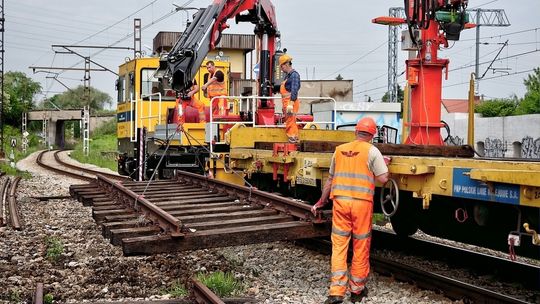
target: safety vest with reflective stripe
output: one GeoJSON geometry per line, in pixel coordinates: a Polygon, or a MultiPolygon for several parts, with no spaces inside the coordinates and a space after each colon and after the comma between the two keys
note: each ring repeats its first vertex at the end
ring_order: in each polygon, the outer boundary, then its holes
{"type": "Polygon", "coordinates": [[[337,196],[341,196],[364,200],[372,201],[375,187],[374,178],[373,173],[369,170],[368,163],[368,157],[372,144],[370,143],[356,140],[356,141],[341,145],[336,148],[334,164],[334,173],[332,181],[332,185],[330,198],[337,196]]]}
{"type": "MultiPolygon", "coordinates": [[[[220,82],[216,80],[207,87],[207,92],[210,99],[213,97],[218,96],[226,96],[227,94],[226,84],[225,81],[221,82],[220,82]]],[[[211,79],[215,74],[215,73],[211,75],[210,76],[211,79]]]]}

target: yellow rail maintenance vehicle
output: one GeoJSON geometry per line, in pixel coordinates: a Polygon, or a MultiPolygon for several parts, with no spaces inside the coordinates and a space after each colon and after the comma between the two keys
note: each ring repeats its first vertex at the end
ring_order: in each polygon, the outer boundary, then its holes
{"type": "MultiPolygon", "coordinates": [[[[444,145],[441,136],[440,108],[443,69],[447,69],[449,60],[438,58],[437,52],[451,40],[458,40],[460,31],[471,26],[467,23],[466,0],[429,2],[434,6],[422,16],[407,14],[407,18],[384,17],[375,22],[390,25],[407,23],[411,29],[408,34],[417,56],[407,61],[407,76],[406,101],[403,106],[403,144],[393,144],[394,140],[388,140],[388,128],[382,127],[376,145],[384,155],[393,156],[389,169],[392,178],[386,185],[378,185],[375,197],[375,209],[389,217],[395,232],[401,235],[411,235],[419,229],[431,234],[500,249],[504,248],[517,253],[527,253],[537,257],[540,242],[536,231],[540,226],[540,162],[498,160],[476,157],[472,147],[474,143],[473,88],[469,93],[470,115],[468,145],[453,147],[444,145]],[[409,20],[410,17],[423,20],[409,20]]],[[[164,72],[175,91],[184,93],[190,88],[190,82],[208,51],[214,48],[228,19],[236,16],[236,22],[254,22],[261,45],[257,96],[243,97],[250,106],[251,116],[211,117],[206,125],[206,141],[210,150],[208,166],[215,178],[241,184],[247,183],[262,190],[278,192],[310,202],[316,201],[327,178],[333,152],[336,146],[356,139],[353,132],[338,129],[335,122],[313,122],[309,115],[297,122],[303,126],[299,133],[299,143],[289,143],[279,113],[275,113],[276,99],[273,95],[279,82],[276,46],[276,40],[279,36],[272,4],[267,1],[247,1],[240,5],[232,5],[232,1],[216,1],[195,15],[193,22],[180,38],[166,59],[167,67],[164,72]]],[[[181,132],[195,136],[186,126],[181,132]]],[[[133,111],[127,105],[120,113],[133,111]]],[[[138,168],[136,164],[129,167],[132,172],[138,168]]],[[[134,132],[142,128],[129,128],[134,132]]],[[[190,147],[186,146],[184,152],[189,152],[190,147]]]]}
{"type": "MultiPolygon", "coordinates": [[[[380,130],[380,143],[374,143],[383,154],[393,157],[389,169],[392,178],[386,185],[378,185],[375,197],[375,209],[389,217],[394,231],[400,235],[412,235],[419,229],[429,234],[501,250],[508,250],[512,259],[516,253],[539,258],[540,239],[536,231],[540,228],[540,162],[520,159],[491,159],[480,156],[473,150],[474,142],[474,79],[472,75],[469,91],[469,121],[467,146],[445,146],[441,136],[441,94],[443,70],[448,68],[449,60],[438,58],[437,52],[451,40],[458,40],[460,31],[474,26],[467,23],[466,2],[457,0],[450,3],[437,4],[424,15],[408,14],[406,18],[386,17],[375,18],[373,22],[388,25],[408,24],[411,30],[406,32],[417,53],[417,57],[407,60],[407,82],[403,112],[402,144],[388,143],[385,129],[380,130]],[[430,25],[418,29],[418,21],[409,18],[421,18],[430,25]]],[[[355,140],[353,132],[337,130],[322,130],[302,129],[299,134],[300,144],[289,144],[282,128],[253,128],[243,125],[235,125],[224,138],[231,149],[227,155],[211,155],[224,161],[223,170],[245,178],[248,183],[262,190],[279,192],[313,202],[319,198],[323,185],[327,178],[333,152],[337,145],[355,140]]],[[[325,124],[318,124],[319,128],[325,128],[325,124]]]]}
{"type": "MultiPolygon", "coordinates": [[[[160,57],[144,57],[127,61],[119,67],[119,76],[116,83],[117,95],[117,133],[119,157],[118,162],[118,172],[137,180],[151,177],[156,169],[161,177],[172,172],[176,169],[184,169],[189,171],[202,173],[203,164],[208,157],[208,150],[205,146],[205,123],[198,123],[198,112],[193,108],[188,106],[183,109],[186,122],[183,126],[185,132],[177,131],[178,109],[178,103],[175,91],[163,87],[156,74],[160,61],[160,57]]],[[[208,73],[205,68],[206,60],[198,70],[194,78],[199,85],[203,85],[208,78],[208,73]]],[[[225,74],[225,84],[229,81],[230,62],[214,61],[217,68],[225,74]]],[[[200,91],[193,96],[205,103],[205,114],[208,118],[209,104],[210,100],[200,91]]]]}

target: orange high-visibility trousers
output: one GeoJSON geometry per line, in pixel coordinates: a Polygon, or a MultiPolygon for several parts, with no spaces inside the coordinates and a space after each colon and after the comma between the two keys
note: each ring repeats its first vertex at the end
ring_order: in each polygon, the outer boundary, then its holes
{"type": "Polygon", "coordinates": [[[286,113],[287,104],[293,101],[283,99],[283,112],[286,118],[285,122],[285,126],[287,137],[291,138],[295,138],[297,139],[299,134],[299,130],[297,125],[296,122],[296,113],[298,112],[299,106],[299,101],[297,100],[293,102],[293,113],[289,114],[286,113]]]}
{"type": "Polygon", "coordinates": [[[349,284],[350,291],[354,293],[359,293],[364,288],[370,270],[369,257],[371,238],[373,203],[365,200],[359,200],[335,198],[333,204],[332,235],[331,279],[330,296],[344,296],[349,284]],[[353,257],[350,269],[350,280],[347,275],[347,254],[351,236],[353,240],[353,257]]]}

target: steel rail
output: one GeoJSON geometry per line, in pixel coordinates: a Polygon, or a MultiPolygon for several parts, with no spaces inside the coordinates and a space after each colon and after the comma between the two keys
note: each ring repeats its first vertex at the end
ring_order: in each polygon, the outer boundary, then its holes
{"type": "MultiPolygon", "coordinates": [[[[528,302],[483,288],[476,286],[426,270],[403,264],[387,258],[371,254],[370,261],[374,271],[383,275],[390,275],[397,280],[413,283],[420,288],[430,290],[439,291],[449,298],[455,300],[462,300],[466,303],[516,303],[520,304],[528,302]]],[[[295,242],[299,245],[326,255],[331,254],[331,242],[326,239],[306,239],[295,242]]]]}
{"type": "Polygon", "coordinates": [[[285,214],[293,216],[300,219],[317,223],[324,223],[330,220],[327,213],[320,213],[322,217],[315,217],[311,212],[311,205],[293,199],[280,196],[245,186],[231,184],[218,180],[212,179],[196,174],[183,171],[177,171],[177,180],[183,183],[196,185],[231,195],[235,195],[246,202],[253,203],[276,210],[285,214]]]}
{"type": "Polygon", "coordinates": [[[53,171],[62,175],[65,175],[79,179],[87,181],[95,181],[95,177],[86,176],[69,171],[65,170],[52,166],[46,164],[42,159],[46,152],[48,152],[49,151],[45,150],[41,152],[40,153],[37,158],[36,161],[40,166],[48,170],[53,171]]]}
{"type": "Polygon", "coordinates": [[[21,177],[15,177],[13,181],[11,183],[9,191],[9,204],[10,222],[13,228],[17,230],[21,230],[20,218],[18,212],[17,204],[16,199],[16,192],[18,184],[21,179],[21,177]]]}
{"type": "Polygon", "coordinates": [[[370,260],[372,265],[376,272],[383,274],[392,275],[395,279],[403,281],[414,282],[418,287],[433,290],[443,290],[444,294],[448,297],[455,300],[461,300],[466,303],[484,303],[488,304],[501,303],[528,303],[528,302],[495,292],[454,279],[449,277],[434,273],[411,266],[403,264],[381,257],[371,256],[370,260]]]}
{"type": "Polygon", "coordinates": [[[8,187],[10,182],[10,178],[6,178],[2,183],[2,185],[0,191],[0,226],[4,226],[5,222],[4,221],[4,212],[8,210],[8,206],[6,202],[7,200],[7,191],[6,191],[8,187]]]}
{"type": "Polygon", "coordinates": [[[122,180],[130,180],[127,177],[115,174],[100,171],[87,168],[85,168],[72,164],[68,163],[64,161],[59,157],[59,153],[63,150],[59,150],[54,153],[54,156],[55,160],[63,166],[76,170],[78,170],[92,174],[96,175],[102,175],[113,179],[122,180]]]}
{"type": "Polygon", "coordinates": [[[198,280],[194,278],[192,278],[193,290],[193,294],[196,302],[200,304],[224,304],[226,303],[222,300],[206,286],[203,284],[198,280]]]}
{"type": "Polygon", "coordinates": [[[181,221],[171,215],[156,205],[145,199],[143,195],[139,195],[126,187],[119,182],[101,175],[97,175],[97,184],[108,193],[117,198],[117,201],[126,207],[142,213],[148,219],[159,226],[164,232],[168,233],[173,237],[181,237],[185,235],[181,231],[182,226],[181,221]]]}

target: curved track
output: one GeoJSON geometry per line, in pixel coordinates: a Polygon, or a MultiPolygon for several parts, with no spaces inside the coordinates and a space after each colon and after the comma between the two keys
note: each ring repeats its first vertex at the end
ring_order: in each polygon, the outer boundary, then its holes
{"type": "Polygon", "coordinates": [[[98,174],[100,175],[117,180],[128,180],[128,178],[117,174],[113,174],[91,169],[86,168],[68,163],[60,159],[59,154],[61,152],[60,150],[50,151],[45,150],[40,153],[37,158],[36,161],[40,166],[48,170],[53,171],[60,174],[87,181],[92,181],[96,180],[98,174]],[[54,158],[56,162],[54,165],[46,162],[43,159],[46,153],[51,153],[54,152],[54,158]]]}
{"type": "Polygon", "coordinates": [[[17,177],[12,178],[8,177],[4,179],[4,180],[0,189],[0,226],[5,224],[4,214],[9,214],[9,219],[6,221],[16,230],[21,230],[22,227],[18,210],[16,197],[16,193],[19,182],[21,178],[17,177]]]}

